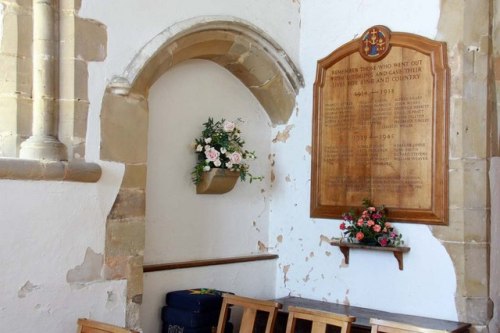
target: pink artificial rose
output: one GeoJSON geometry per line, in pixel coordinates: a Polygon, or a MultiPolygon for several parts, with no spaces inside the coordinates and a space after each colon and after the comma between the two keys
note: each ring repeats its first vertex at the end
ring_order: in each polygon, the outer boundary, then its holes
{"type": "Polygon", "coordinates": [[[241,153],[237,152],[233,152],[229,157],[231,163],[236,164],[240,164],[242,160],[242,156],[241,153]]]}
{"type": "Polygon", "coordinates": [[[231,122],[226,120],[225,122],[224,120],[223,126],[223,130],[226,132],[232,132],[235,128],[236,127],[235,123],[231,122]]]}
{"type": "Polygon", "coordinates": [[[359,241],[363,239],[364,238],[364,234],[362,232],[358,232],[357,234],[356,232],[356,239],[359,241]]]}
{"type": "Polygon", "coordinates": [[[386,222],[385,225],[386,228],[392,228],[392,224],[388,222],[386,222]]]}
{"type": "Polygon", "coordinates": [[[367,223],[368,227],[370,227],[376,224],[375,223],[373,220],[368,220],[367,223]]]}
{"type": "Polygon", "coordinates": [[[372,216],[374,219],[378,219],[382,217],[382,215],[378,213],[374,213],[372,216]]]}
{"type": "Polygon", "coordinates": [[[388,242],[387,238],[380,238],[379,240],[379,244],[383,247],[387,246],[388,242]]]}
{"type": "Polygon", "coordinates": [[[363,227],[364,221],[361,217],[359,220],[358,218],[357,225],[357,226],[361,227],[362,225],[363,227]]]}
{"type": "Polygon", "coordinates": [[[346,227],[345,223],[341,223],[339,227],[341,231],[342,230],[345,230],[346,228],[346,227]]]}
{"type": "Polygon", "coordinates": [[[379,225],[375,225],[374,224],[373,229],[375,232],[380,232],[381,230],[381,226],[379,225]]]}
{"type": "Polygon", "coordinates": [[[368,211],[366,210],[365,210],[362,212],[362,216],[365,217],[369,216],[368,215],[368,211]]]}
{"type": "Polygon", "coordinates": [[[368,210],[372,212],[375,212],[376,210],[376,208],[374,207],[369,207],[368,210]]]}
{"type": "Polygon", "coordinates": [[[220,153],[213,147],[205,151],[205,155],[208,160],[213,162],[219,159],[220,153]]]}

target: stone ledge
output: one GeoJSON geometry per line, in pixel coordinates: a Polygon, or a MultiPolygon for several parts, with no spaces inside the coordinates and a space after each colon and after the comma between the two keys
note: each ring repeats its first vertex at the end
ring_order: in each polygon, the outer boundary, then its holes
{"type": "Polygon", "coordinates": [[[69,162],[63,161],[44,161],[10,158],[0,158],[0,179],[25,180],[63,181],[68,181],[90,183],[95,183],[100,179],[102,172],[101,168],[97,163],[77,162],[73,161],[69,162]]]}

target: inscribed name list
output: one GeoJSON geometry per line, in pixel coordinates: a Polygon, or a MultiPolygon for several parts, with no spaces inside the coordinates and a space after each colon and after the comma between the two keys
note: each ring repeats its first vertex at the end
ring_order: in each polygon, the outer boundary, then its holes
{"type": "Polygon", "coordinates": [[[321,128],[320,144],[321,150],[320,194],[321,204],[336,206],[357,206],[365,198],[376,198],[376,204],[413,209],[427,209],[431,208],[433,142],[433,82],[430,57],[411,49],[392,46],[391,52],[382,60],[377,62],[367,62],[356,52],[342,59],[327,69],[324,84],[319,123],[321,128]]]}

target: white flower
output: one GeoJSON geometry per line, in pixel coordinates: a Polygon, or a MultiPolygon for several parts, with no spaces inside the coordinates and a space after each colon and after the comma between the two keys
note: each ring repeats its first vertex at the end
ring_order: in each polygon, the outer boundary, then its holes
{"type": "Polygon", "coordinates": [[[225,166],[229,169],[231,169],[233,166],[234,165],[230,162],[226,162],[225,166]]]}
{"type": "Polygon", "coordinates": [[[227,152],[226,148],[222,147],[221,147],[220,151],[223,155],[224,154],[227,152]]]}
{"type": "Polygon", "coordinates": [[[235,128],[236,127],[235,123],[225,120],[223,124],[223,130],[226,132],[232,132],[235,128]]]}
{"type": "Polygon", "coordinates": [[[242,160],[242,156],[241,153],[237,152],[233,152],[229,157],[231,163],[236,164],[240,164],[242,160]]]}
{"type": "Polygon", "coordinates": [[[196,150],[197,152],[201,152],[203,150],[203,146],[199,144],[196,146],[196,150]]]}
{"type": "Polygon", "coordinates": [[[210,166],[207,165],[203,167],[203,171],[210,171],[211,167],[210,169],[210,166]]]}
{"type": "Polygon", "coordinates": [[[204,142],[205,140],[205,143],[209,144],[207,143],[211,143],[212,139],[210,136],[209,138],[205,138],[204,142]]]}
{"type": "Polygon", "coordinates": [[[211,147],[210,145],[205,145],[204,148],[205,151],[209,150],[211,147]]]}
{"type": "Polygon", "coordinates": [[[213,162],[219,159],[220,153],[213,147],[205,151],[205,155],[207,159],[213,162]]]}
{"type": "Polygon", "coordinates": [[[218,159],[214,161],[214,165],[217,167],[220,167],[221,166],[221,162],[220,159],[218,159]]]}

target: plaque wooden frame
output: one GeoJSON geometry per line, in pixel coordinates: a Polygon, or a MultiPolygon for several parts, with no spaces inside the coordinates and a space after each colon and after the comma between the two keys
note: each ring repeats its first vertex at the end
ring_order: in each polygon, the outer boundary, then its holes
{"type": "Polygon", "coordinates": [[[385,205],[388,211],[388,217],[391,221],[443,225],[448,225],[448,153],[449,103],[449,70],[447,60],[446,44],[413,34],[400,32],[392,32],[384,26],[376,26],[369,29],[359,38],[345,44],[318,62],[313,94],[313,114],[310,216],[317,218],[341,218],[343,213],[360,206],[362,198],[368,198],[376,205],[385,205]],[[398,165],[391,170],[390,177],[402,180],[412,172],[421,172],[427,177],[421,177],[419,186],[408,185],[403,181],[381,191],[373,186],[376,177],[385,178],[389,172],[383,167],[360,166],[364,171],[362,180],[366,183],[366,189],[350,190],[355,188],[351,180],[357,177],[355,163],[353,156],[360,156],[352,151],[357,149],[356,137],[365,138],[363,142],[370,156],[365,163],[370,164],[378,150],[389,151],[385,156],[396,160],[381,163],[398,165]],[[356,129],[349,120],[359,119],[361,107],[347,97],[354,94],[372,96],[371,108],[366,106],[369,100],[364,101],[364,110],[369,109],[370,115],[374,114],[374,104],[380,87],[397,95],[387,102],[393,107],[387,107],[383,112],[392,112],[392,116],[383,116],[382,126],[392,127],[391,138],[396,138],[399,143],[384,143],[377,138],[372,117],[369,125],[356,129]],[[407,56],[425,65],[410,67],[404,70],[419,72],[417,82],[391,83],[397,78],[402,79],[403,75],[386,76],[383,84],[374,83],[377,66],[405,65],[407,56]],[[362,56],[363,46],[370,31],[378,31],[385,48],[382,52],[362,56]],[[419,98],[417,108],[423,124],[408,125],[402,119],[407,116],[402,100],[419,98]],[[356,68],[361,69],[371,67],[375,73],[366,84],[358,84],[358,88],[348,86],[349,78],[364,78],[356,68]],[[411,95],[414,89],[428,89],[429,94],[411,95]],[[344,124],[347,128],[332,127],[332,124],[344,124]],[[339,119],[339,104],[342,114],[347,120],[339,119]],[[345,147],[340,154],[338,150],[345,140],[345,147]],[[348,76],[356,70],[358,76],[348,76]],[[425,161],[415,161],[421,155],[425,161]],[[336,78],[338,87],[332,83],[336,78]],[[409,131],[405,126],[414,126],[409,131]],[[416,145],[410,142],[423,142],[416,145]],[[425,148],[412,148],[418,145],[425,148]]]}

